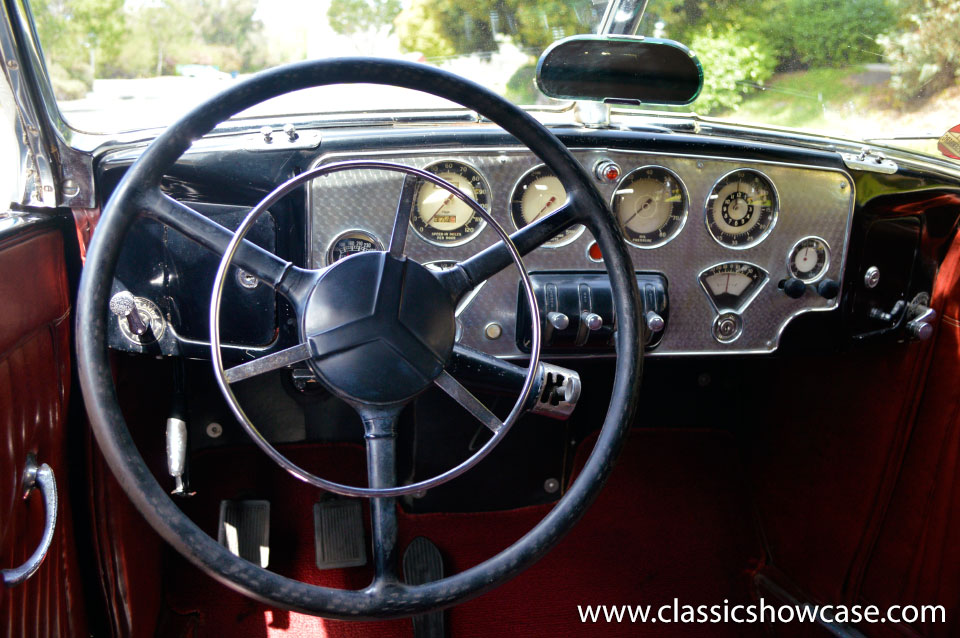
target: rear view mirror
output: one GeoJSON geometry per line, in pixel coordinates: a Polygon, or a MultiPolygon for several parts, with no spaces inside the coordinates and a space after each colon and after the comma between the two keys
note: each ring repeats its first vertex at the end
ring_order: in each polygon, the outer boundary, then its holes
{"type": "Polygon", "coordinates": [[[702,68],[694,53],[681,44],[670,40],[623,36],[573,36],[554,43],[541,56],[538,62],[536,79],[539,89],[546,95],[553,98],[598,100],[612,103],[682,105],[691,103],[699,95],[703,81],[702,68]]]}

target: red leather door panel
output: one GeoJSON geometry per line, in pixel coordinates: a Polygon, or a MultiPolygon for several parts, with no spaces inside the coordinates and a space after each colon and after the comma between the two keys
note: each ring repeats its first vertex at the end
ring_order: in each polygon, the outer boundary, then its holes
{"type": "Polygon", "coordinates": [[[52,546],[38,572],[23,584],[10,590],[0,586],[0,634],[7,636],[86,636],[86,623],[67,487],[66,410],[70,387],[70,311],[63,238],[59,225],[36,220],[6,233],[0,241],[0,567],[17,567],[33,552],[43,533],[44,513],[41,495],[35,492],[25,501],[22,497],[22,474],[27,454],[33,452],[40,463],[48,463],[54,471],[61,495],[57,525],[52,546]]]}

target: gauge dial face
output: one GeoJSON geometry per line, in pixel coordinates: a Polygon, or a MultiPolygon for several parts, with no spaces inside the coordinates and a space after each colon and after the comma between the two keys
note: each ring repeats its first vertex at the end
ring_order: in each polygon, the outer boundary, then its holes
{"type": "MultiPolygon", "coordinates": [[[[518,230],[552,213],[566,202],[566,192],[559,179],[545,166],[541,165],[534,168],[525,174],[515,186],[511,200],[511,211],[514,224],[518,230]]],[[[584,226],[578,224],[569,228],[542,245],[554,247],[570,244],[583,232],[584,226]]]]}
{"type": "Polygon", "coordinates": [[[749,304],[767,281],[768,275],[762,268],[745,262],[729,262],[714,266],[700,273],[698,278],[701,285],[706,292],[717,312],[731,311],[738,313],[743,311],[749,304]]]}
{"type": "Polygon", "coordinates": [[[707,201],[706,210],[706,223],[709,231],[715,240],[724,245],[735,248],[746,248],[761,242],[775,225],[778,213],[778,199],[775,189],[769,179],[760,173],[752,170],[742,169],[731,173],[720,179],[714,187],[707,201]]]}
{"type": "Polygon", "coordinates": [[[358,230],[344,232],[336,238],[331,244],[327,253],[327,265],[331,264],[351,255],[358,253],[370,251],[383,250],[382,245],[378,239],[369,232],[358,230]]]}
{"type": "Polygon", "coordinates": [[[686,219],[687,206],[685,193],[680,179],[672,172],[662,167],[649,166],[636,169],[623,178],[613,196],[612,207],[626,240],[632,244],[642,248],[650,248],[664,244],[678,234],[686,219]]]}
{"type": "MultiPolygon", "coordinates": [[[[411,225],[420,236],[433,243],[445,245],[460,245],[474,238],[485,225],[485,221],[467,204],[445,189],[428,182],[420,181],[411,213],[411,225]]],[[[454,161],[442,161],[426,167],[426,170],[451,183],[464,194],[478,202],[485,210],[489,210],[489,189],[485,181],[478,171],[469,165],[454,161]]]]}
{"type": "Polygon", "coordinates": [[[829,247],[823,239],[816,237],[809,237],[801,240],[795,244],[788,256],[787,267],[790,275],[806,283],[814,282],[824,274],[829,264],[829,247]]]}

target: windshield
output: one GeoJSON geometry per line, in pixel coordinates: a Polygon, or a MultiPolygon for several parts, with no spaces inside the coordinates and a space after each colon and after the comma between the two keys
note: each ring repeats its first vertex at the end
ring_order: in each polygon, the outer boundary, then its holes
{"type": "MultiPolygon", "coordinates": [[[[587,0],[242,0],[33,0],[32,8],[48,68],[63,115],[74,128],[92,132],[112,132],[166,125],[210,95],[254,72],[290,61],[349,55],[366,55],[412,60],[441,67],[477,81],[521,105],[564,106],[540,94],[533,81],[537,57],[551,42],[571,35],[596,32],[607,7],[587,0]]],[[[936,139],[960,121],[960,20],[955,0],[761,0],[702,2],[694,0],[650,0],[637,34],[678,40],[696,52],[704,68],[705,85],[698,99],[688,107],[663,109],[738,122],[790,127],[857,139],[892,139],[928,152],[936,152],[936,139]]],[[[344,113],[448,107],[453,105],[420,93],[359,85],[300,92],[256,107],[255,114],[344,113]]]]}

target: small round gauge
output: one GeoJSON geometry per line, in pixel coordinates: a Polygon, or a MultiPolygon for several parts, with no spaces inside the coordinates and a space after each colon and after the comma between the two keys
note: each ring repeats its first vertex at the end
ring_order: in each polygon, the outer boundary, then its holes
{"type": "Polygon", "coordinates": [[[340,234],[330,245],[327,252],[327,264],[329,265],[351,255],[362,252],[383,250],[382,245],[378,239],[370,233],[362,230],[352,230],[340,234]]]}
{"type": "Polygon", "coordinates": [[[728,174],[719,180],[714,187],[707,201],[705,214],[708,230],[716,241],[731,248],[745,248],[755,245],[764,239],[774,226],[778,215],[778,198],[775,188],[768,178],[759,172],[748,169],[741,169],[728,174]]]}
{"type": "MultiPolygon", "coordinates": [[[[420,181],[411,213],[411,225],[418,234],[429,242],[450,246],[459,245],[472,240],[487,223],[470,206],[445,189],[428,182],[420,181]]],[[[481,174],[474,168],[458,161],[441,161],[426,167],[426,170],[451,183],[463,193],[477,202],[488,211],[489,189],[481,174]]]]}
{"type": "MultiPolygon", "coordinates": [[[[564,204],[566,200],[566,193],[562,184],[546,166],[540,165],[532,169],[522,176],[514,188],[511,200],[511,211],[514,224],[518,230],[548,215],[564,204]]],[[[543,245],[551,247],[557,247],[571,243],[583,232],[584,226],[578,224],[555,236],[543,245]]]]}
{"type": "Polygon", "coordinates": [[[677,235],[685,223],[687,211],[686,196],[681,180],[670,170],[657,166],[646,166],[634,170],[623,178],[615,191],[611,205],[626,240],[639,248],[651,248],[662,245],[677,235]]]}
{"type": "Polygon", "coordinates": [[[827,243],[819,237],[807,237],[796,243],[789,253],[787,261],[787,268],[790,275],[806,283],[813,282],[822,276],[829,265],[830,252],[827,243]]]}

